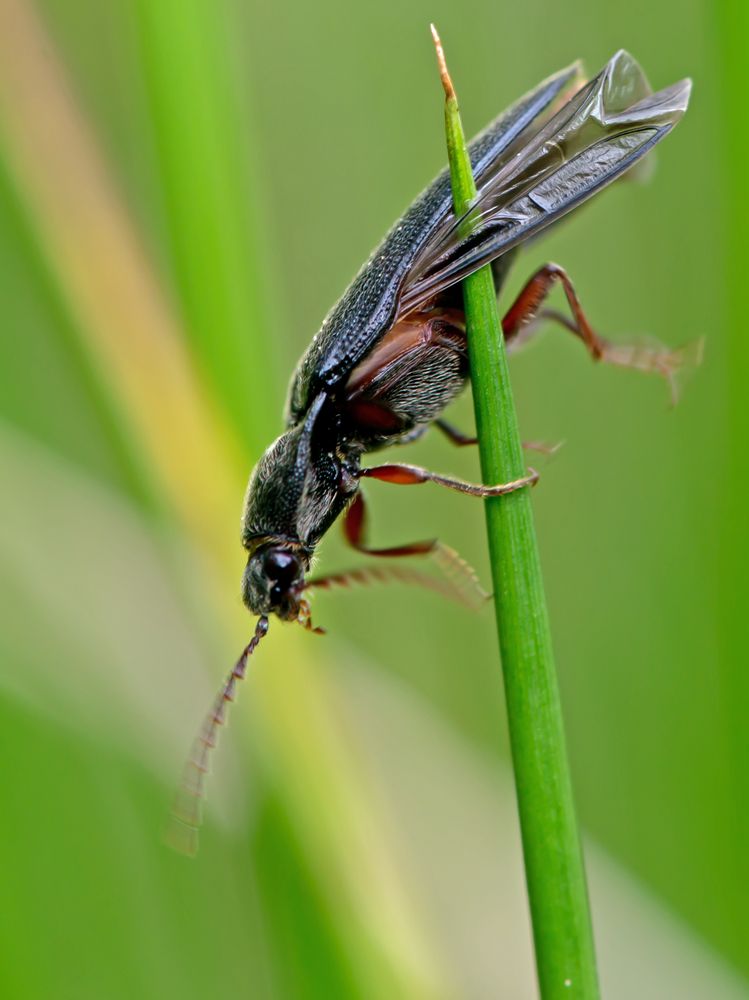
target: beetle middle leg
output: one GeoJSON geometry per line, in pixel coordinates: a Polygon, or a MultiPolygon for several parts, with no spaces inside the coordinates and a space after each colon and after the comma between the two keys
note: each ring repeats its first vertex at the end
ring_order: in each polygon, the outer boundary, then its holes
{"type": "Polygon", "coordinates": [[[454,445],[458,447],[470,446],[478,444],[478,437],[466,434],[451,423],[441,418],[438,418],[433,421],[433,425],[454,445]]]}
{"type": "MultiPolygon", "coordinates": [[[[437,418],[432,423],[451,443],[458,447],[470,446],[478,444],[478,438],[466,434],[451,423],[441,418],[437,418]]],[[[549,456],[556,454],[560,447],[560,443],[550,445],[537,441],[523,441],[522,446],[524,450],[532,451],[549,456]]]]}

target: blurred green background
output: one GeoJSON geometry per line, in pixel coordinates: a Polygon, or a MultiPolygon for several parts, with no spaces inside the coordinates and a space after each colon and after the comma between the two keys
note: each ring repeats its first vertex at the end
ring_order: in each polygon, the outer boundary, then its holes
{"type": "MultiPolygon", "coordinates": [[[[742,77],[749,27],[743,7],[697,0],[619,5],[464,2],[265,4],[235,0],[0,0],[0,290],[3,309],[0,366],[0,644],[0,740],[3,771],[0,995],[10,998],[319,997],[533,997],[534,980],[493,620],[399,588],[320,595],[314,609],[325,639],[275,626],[259,651],[215,760],[200,854],[192,861],[166,850],[160,836],[180,767],[213,693],[253,626],[239,603],[238,519],[247,472],[279,429],[287,380],[298,356],[369,250],[444,162],[441,97],[427,23],[438,23],[471,133],[540,79],[579,56],[593,72],[620,46],[633,52],[658,87],[690,74],[696,83],[691,111],[660,149],[650,183],[619,185],[521,256],[506,295],[546,259],[565,264],[597,329],[615,338],[647,332],[672,345],[705,335],[707,359],[672,412],[662,383],[624,371],[593,369],[579,346],[554,331],[512,363],[524,436],[565,443],[534,494],[578,807],[584,827],[604,995],[618,997],[749,997],[747,679],[746,380],[749,349],[745,332],[746,113],[742,77]]],[[[437,534],[472,561],[487,581],[481,508],[465,498],[371,485],[374,542],[386,545],[437,534]]],[[[478,459],[431,436],[411,448],[409,460],[475,477],[478,459]]],[[[353,563],[333,531],[320,556],[322,570],[353,563]]],[[[455,422],[470,427],[470,399],[455,406],[455,422]]]]}

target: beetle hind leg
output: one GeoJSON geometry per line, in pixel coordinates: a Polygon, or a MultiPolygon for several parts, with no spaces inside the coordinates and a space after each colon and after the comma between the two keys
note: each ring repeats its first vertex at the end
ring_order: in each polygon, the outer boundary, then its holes
{"type": "Polygon", "coordinates": [[[593,359],[621,367],[659,374],[668,382],[673,403],[678,399],[676,376],[681,369],[697,366],[701,359],[701,341],[672,350],[656,343],[615,343],[599,336],[590,325],[571,280],[564,269],[554,263],[547,263],[529,279],[502,320],[503,329],[509,352],[515,350],[529,340],[544,321],[552,321],[567,329],[582,341],[593,359]],[[563,287],[572,316],[568,316],[556,310],[541,308],[557,282],[563,287]]]}

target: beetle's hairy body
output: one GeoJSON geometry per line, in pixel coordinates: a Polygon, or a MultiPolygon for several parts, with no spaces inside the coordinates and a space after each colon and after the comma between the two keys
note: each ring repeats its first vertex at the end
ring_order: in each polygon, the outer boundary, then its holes
{"type": "Polygon", "coordinates": [[[295,539],[311,551],[343,507],[355,492],[362,454],[414,438],[429,426],[465,387],[469,375],[463,312],[457,309],[437,308],[425,313],[417,313],[393,326],[349,374],[345,383],[329,393],[319,393],[301,422],[292,426],[266,451],[249,481],[243,521],[243,542],[247,548],[255,538],[295,539]]]}
{"type": "Polygon", "coordinates": [[[462,312],[438,309],[397,323],[353,371],[337,392],[319,393],[304,420],[285,431],[261,458],[248,485],[243,522],[243,543],[248,549],[259,540],[293,541],[311,556],[315,545],[357,491],[361,455],[405,440],[411,440],[424,430],[465,387],[468,376],[467,350],[462,312]]]}

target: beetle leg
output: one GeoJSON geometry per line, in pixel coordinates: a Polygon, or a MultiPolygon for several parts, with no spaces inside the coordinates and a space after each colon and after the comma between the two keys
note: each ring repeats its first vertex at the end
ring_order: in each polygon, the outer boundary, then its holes
{"type": "MultiPolygon", "coordinates": [[[[450,579],[433,576],[427,573],[420,572],[402,564],[370,565],[307,580],[304,585],[304,590],[325,590],[394,582],[423,587],[474,609],[481,606],[489,597],[480,586],[474,573],[468,565],[456,555],[457,563],[454,559],[450,566],[450,579]]],[[[444,570],[449,570],[445,560],[444,570]]]]}
{"type": "MultiPolygon", "coordinates": [[[[448,439],[452,443],[458,447],[474,445],[478,444],[478,438],[467,435],[448,421],[438,417],[433,423],[448,439]]],[[[560,447],[560,443],[553,445],[548,445],[542,442],[534,441],[523,442],[522,443],[523,449],[550,456],[556,454],[560,447]]],[[[407,443],[403,441],[399,443],[407,443]]]]}
{"type": "Polygon", "coordinates": [[[433,425],[453,444],[458,447],[474,445],[478,443],[478,437],[467,435],[458,428],[449,422],[441,418],[439,418],[433,421],[433,425]]]}
{"type": "MultiPolygon", "coordinates": [[[[539,309],[558,281],[562,284],[572,313],[575,322],[563,320],[563,324],[582,340],[595,360],[604,359],[609,343],[595,333],[589,323],[581,306],[573,285],[564,269],[554,263],[547,263],[536,272],[527,282],[502,320],[503,332],[508,343],[527,339],[521,335],[529,324],[538,317],[539,309]]],[[[557,319],[560,314],[552,314],[549,318],[557,319]]]]}
{"type": "MultiPolygon", "coordinates": [[[[476,574],[472,567],[453,549],[437,539],[431,539],[398,546],[382,548],[373,548],[366,544],[366,507],[363,495],[359,491],[347,510],[343,520],[344,536],[349,545],[361,553],[377,557],[431,556],[448,579],[452,591],[457,591],[457,595],[449,592],[447,596],[454,596],[470,606],[475,606],[484,602],[488,596],[481,587],[476,574]]],[[[318,586],[327,584],[325,580],[320,581],[311,581],[318,586]]],[[[408,582],[419,582],[414,574],[408,582]]],[[[364,582],[362,578],[356,582],[364,582]]],[[[348,579],[350,574],[344,574],[348,579]]]]}
{"type": "Polygon", "coordinates": [[[637,343],[633,344],[613,343],[599,336],[592,328],[582,308],[571,280],[564,269],[554,263],[547,263],[530,278],[502,320],[503,329],[509,350],[514,350],[531,338],[543,320],[550,320],[560,324],[582,340],[594,360],[600,360],[618,366],[659,374],[669,383],[673,403],[677,397],[675,377],[681,367],[699,364],[701,357],[701,341],[670,350],[658,344],[637,343]],[[572,315],[572,319],[555,310],[540,310],[556,282],[562,283],[572,315]]]}
{"type": "Polygon", "coordinates": [[[439,543],[437,539],[421,541],[399,546],[376,549],[370,548],[366,543],[366,507],[363,495],[359,491],[347,510],[343,522],[344,536],[349,545],[358,551],[370,555],[393,557],[431,554],[439,543]]]}
{"type": "Polygon", "coordinates": [[[504,484],[490,485],[476,484],[435,473],[418,466],[396,463],[360,469],[359,475],[401,485],[413,485],[429,482],[463,493],[480,497],[490,497],[503,495],[536,483],[539,477],[535,470],[529,469],[528,475],[504,484]]]}

